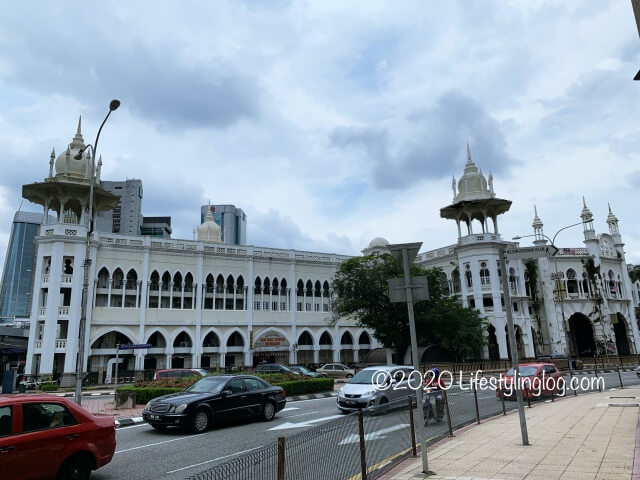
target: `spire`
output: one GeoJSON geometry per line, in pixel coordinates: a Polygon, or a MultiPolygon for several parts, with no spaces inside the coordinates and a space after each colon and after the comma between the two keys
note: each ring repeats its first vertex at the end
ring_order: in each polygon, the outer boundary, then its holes
{"type": "Polygon", "coordinates": [[[98,162],[96,171],[95,176],[96,174],[96,182],[100,182],[100,178],[102,165],[102,156],[100,156],[98,162]]]}
{"type": "Polygon", "coordinates": [[[75,135],[70,145],[71,148],[80,150],[81,149],[85,146],[81,131],[81,117],[80,115],[78,122],[77,130],[75,135]]]}
{"type": "Polygon", "coordinates": [[[472,163],[472,161],[469,144],[467,140],[466,148],[467,150],[467,163],[472,163]]]}
{"type": "Polygon", "coordinates": [[[49,178],[52,178],[53,176],[53,170],[55,158],[55,148],[52,148],[52,151],[50,156],[49,165],[49,178]]]}
{"type": "Polygon", "coordinates": [[[586,201],[584,195],[583,197],[583,208],[580,215],[581,219],[585,222],[592,220],[593,216],[586,204],[586,201]]]}
{"type": "Polygon", "coordinates": [[[452,175],[452,185],[453,195],[455,199],[457,193],[456,192],[456,184],[455,175],[452,175]]]}
{"type": "Polygon", "coordinates": [[[541,220],[538,215],[537,208],[537,207],[534,203],[534,217],[533,221],[532,226],[534,229],[543,227],[543,224],[541,220]]]}
{"type": "Polygon", "coordinates": [[[488,179],[488,183],[489,189],[492,194],[494,194],[493,181],[493,176],[491,170],[488,179]]]}
{"type": "Polygon", "coordinates": [[[617,230],[618,219],[617,218],[612,212],[610,204],[608,204],[608,209],[609,213],[607,217],[607,224],[609,225],[611,233],[613,234],[618,233],[617,230]],[[617,227],[613,229],[612,228],[612,227],[617,227]]]}

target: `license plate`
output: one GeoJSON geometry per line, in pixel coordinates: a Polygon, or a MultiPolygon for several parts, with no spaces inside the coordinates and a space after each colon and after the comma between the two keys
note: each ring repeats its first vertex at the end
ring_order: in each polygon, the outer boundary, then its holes
{"type": "Polygon", "coordinates": [[[355,405],[358,403],[354,401],[347,401],[346,403],[349,405],[355,405]]]}
{"type": "Polygon", "coordinates": [[[150,415],[150,419],[153,420],[159,420],[162,418],[158,415],[150,415]]]}

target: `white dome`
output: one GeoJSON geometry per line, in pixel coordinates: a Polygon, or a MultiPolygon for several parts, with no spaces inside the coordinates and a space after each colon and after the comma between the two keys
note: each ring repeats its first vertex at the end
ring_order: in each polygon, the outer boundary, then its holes
{"type": "Polygon", "coordinates": [[[211,207],[209,204],[209,208],[205,217],[205,221],[198,227],[197,240],[200,241],[220,243],[221,241],[221,230],[218,224],[214,220],[213,215],[211,211],[211,207]]]}
{"type": "Polygon", "coordinates": [[[87,150],[80,160],[76,160],[75,157],[81,149],[85,148],[84,141],[81,132],[81,120],[79,120],[77,132],[67,149],[58,156],[55,164],[56,176],[62,175],[86,180],[90,179],[90,165],[89,150],[87,150]]]}
{"type": "Polygon", "coordinates": [[[388,240],[382,237],[376,237],[369,243],[368,248],[383,247],[388,246],[389,244],[388,240]]]}

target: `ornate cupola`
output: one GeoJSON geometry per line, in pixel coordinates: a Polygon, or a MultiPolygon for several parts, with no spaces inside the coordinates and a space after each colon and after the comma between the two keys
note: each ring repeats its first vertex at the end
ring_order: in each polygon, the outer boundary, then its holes
{"type": "Polygon", "coordinates": [[[544,235],[543,228],[543,224],[540,218],[539,218],[536,205],[534,205],[534,217],[532,225],[534,232],[535,240],[533,241],[534,245],[544,245],[547,241],[544,235]]]}
{"type": "MultiPolygon", "coordinates": [[[[44,207],[44,218],[48,219],[48,210],[54,210],[57,214],[57,223],[79,223],[83,225],[88,225],[88,206],[91,178],[95,173],[92,168],[92,162],[90,156],[89,149],[84,150],[85,146],[81,131],[81,119],[79,119],[76,133],[71,142],[57,158],[54,163],[55,149],[49,155],[49,176],[42,181],[22,186],[22,197],[44,207]]],[[[93,188],[93,204],[92,211],[94,215],[100,211],[110,210],[117,206],[119,197],[101,188],[96,183],[93,188]]]]}
{"type": "Polygon", "coordinates": [[[581,212],[580,217],[583,223],[585,240],[590,240],[595,238],[595,230],[593,224],[593,215],[587,206],[585,199],[583,195],[583,208],[581,212]]]}
{"type": "Polygon", "coordinates": [[[214,220],[212,207],[210,201],[209,202],[207,212],[204,221],[201,225],[197,227],[197,240],[206,242],[221,243],[221,230],[219,225],[214,220]]]}
{"type": "Polygon", "coordinates": [[[492,219],[494,228],[493,234],[498,236],[497,216],[509,210],[512,201],[497,198],[493,190],[493,177],[491,173],[488,182],[482,173],[474,163],[472,159],[469,145],[467,142],[467,160],[465,164],[464,172],[458,183],[456,192],[454,176],[452,185],[454,196],[452,204],[440,210],[440,217],[455,220],[457,224],[459,238],[462,238],[461,222],[466,223],[468,235],[474,234],[472,224],[473,220],[478,220],[481,225],[482,233],[489,233],[488,218],[492,219]]]}
{"type": "Polygon", "coordinates": [[[617,218],[612,212],[610,204],[608,204],[608,210],[609,212],[607,218],[607,223],[609,227],[610,233],[613,236],[619,235],[618,220],[617,218]]]}

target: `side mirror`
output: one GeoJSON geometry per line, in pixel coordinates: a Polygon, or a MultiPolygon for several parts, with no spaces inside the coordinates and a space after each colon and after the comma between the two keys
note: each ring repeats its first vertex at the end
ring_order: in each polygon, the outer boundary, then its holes
{"type": "Polygon", "coordinates": [[[226,389],[222,391],[222,396],[226,396],[231,394],[233,393],[231,389],[226,389]]]}

